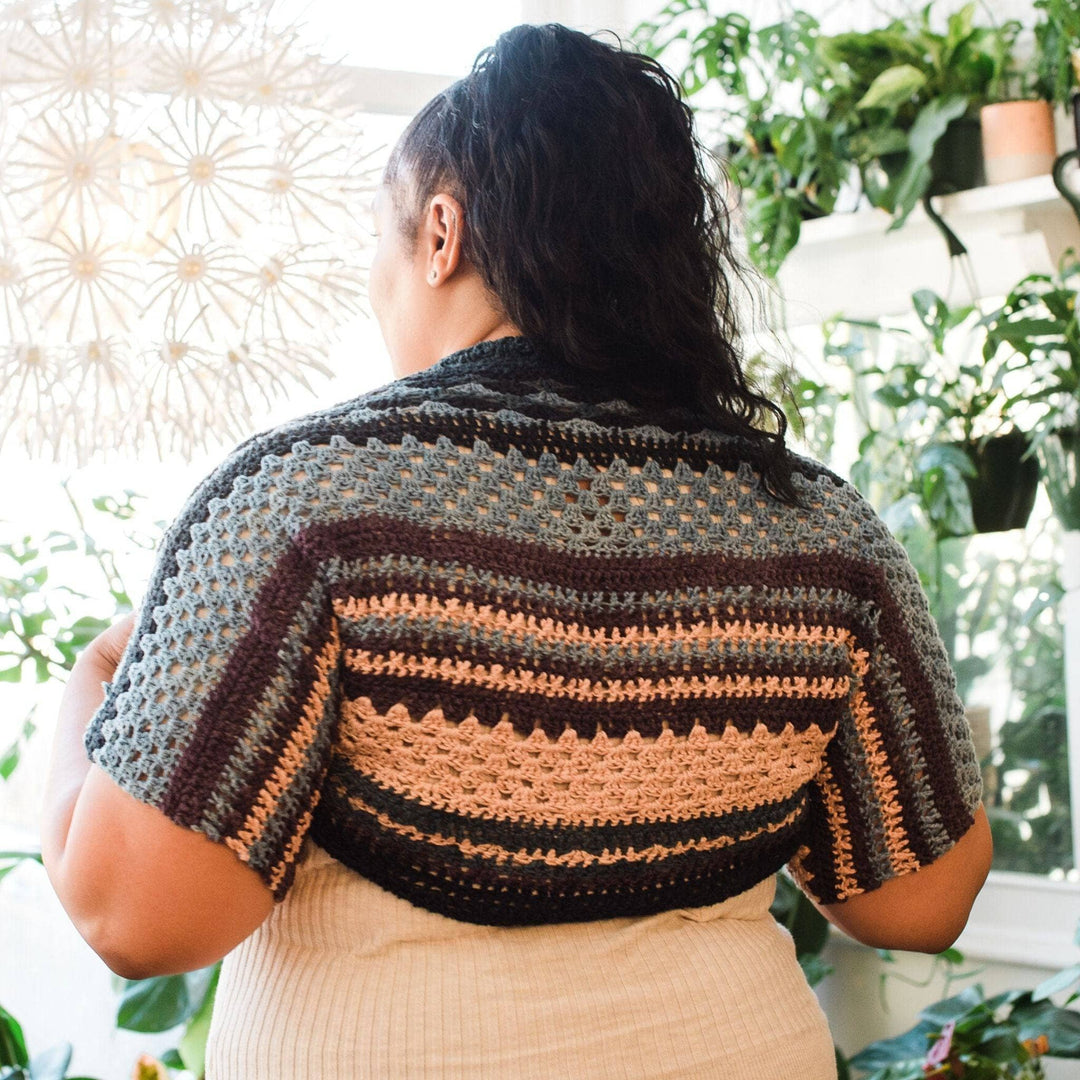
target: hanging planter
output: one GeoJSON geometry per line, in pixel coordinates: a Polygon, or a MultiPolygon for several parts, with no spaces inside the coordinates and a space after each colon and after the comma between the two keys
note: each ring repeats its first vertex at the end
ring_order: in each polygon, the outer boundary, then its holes
{"type": "Polygon", "coordinates": [[[1080,457],[1080,427],[1057,428],[1047,436],[1040,447],[1045,487],[1054,512],[1066,530],[1075,531],[1080,530],[1080,457]]]}
{"type": "Polygon", "coordinates": [[[961,445],[974,465],[974,472],[964,478],[970,498],[975,532],[982,533],[1005,531],[1026,527],[1036,499],[1040,473],[1038,461],[1031,452],[1031,441],[1025,433],[1015,428],[1004,433],[961,445]]]}
{"type": "Polygon", "coordinates": [[[983,137],[979,116],[963,115],[952,120],[934,146],[930,162],[931,178],[929,192],[932,196],[967,190],[985,185],[987,178],[984,169],[983,137]]]}
{"type": "Polygon", "coordinates": [[[1074,252],[1067,251],[1054,275],[1030,274],[1014,287],[999,310],[986,317],[987,338],[983,356],[988,361],[1011,355],[1021,357],[1029,377],[1027,386],[1010,401],[1010,406],[1026,403],[1040,411],[1036,438],[1051,506],[1067,531],[1080,530],[1080,489],[1078,485],[1078,456],[1080,452],[1080,316],[1077,309],[1080,264],[1074,252]]]}
{"type": "Polygon", "coordinates": [[[1049,102],[1041,100],[1014,100],[985,105],[980,112],[986,180],[989,184],[998,184],[1046,174],[1052,169],[1056,152],[1053,112],[1049,102]]]}

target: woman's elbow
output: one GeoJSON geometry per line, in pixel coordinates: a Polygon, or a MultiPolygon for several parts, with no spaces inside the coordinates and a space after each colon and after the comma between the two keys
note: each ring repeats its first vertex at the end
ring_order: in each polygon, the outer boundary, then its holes
{"type": "Polygon", "coordinates": [[[93,940],[87,939],[92,949],[112,972],[128,980],[139,980],[153,977],[180,974],[208,966],[222,958],[204,949],[187,948],[162,940],[154,940],[145,936],[134,938],[115,935],[111,936],[106,933],[93,940]]]}
{"type": "Polygon", "coordinates": [[[953,945],[965,928],[977,896],[990,870],[993,850],[989,824],[984,810],[980,807],[970,828],[952,848],[935,861],[912,873],[887,880],[878,888],[837,904],[821,906],[821,910],[831,922],[856,940],[872,947],[938,954],[953,945]]]}
{"type": "Polygon", "coordinates": [[[846,933],[855,940],[872,948],[938,954],[951,947],[958,939],[966,926],[972,905],[968,905],[966,910],[941,911],[929,919],[919,919],[908,922],[895,918],[888,919],[884,924],[853,921],[849,923],[835,922],[846,933]]]}

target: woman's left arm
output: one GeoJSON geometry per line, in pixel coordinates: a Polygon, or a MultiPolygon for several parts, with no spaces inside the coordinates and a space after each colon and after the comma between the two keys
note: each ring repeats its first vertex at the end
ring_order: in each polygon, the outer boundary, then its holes
{"type": "Polygon", "coordinates": [[[217,961],[254,931],[273,911],[273,894],[257,872],[225,845],[169,820],[160,810],[132,796],[87,757],[84,741],[86,726],[104,699],[103,683],[112,679],[135,621],[130,615],[91,642],[72,670],[62,700],[43,805],[41,827],[43,860],[54,889],[80,934],[116,974],[133,979],[193,970],[217,961]]]}

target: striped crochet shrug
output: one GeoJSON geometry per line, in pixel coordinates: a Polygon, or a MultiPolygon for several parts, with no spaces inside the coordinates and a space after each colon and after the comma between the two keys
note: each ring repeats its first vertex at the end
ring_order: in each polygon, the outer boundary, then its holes
{"type": "Polygon", "coordinates": [[[544,355],[527,337],[484,342],[358,398],[259,435],[239,447],[195,492],[164,539],[135,633],[84,739],[89,757],[130,794],[229,848],[285,900],[306,838],[393,894],[454,919],[497,925],[582,921],[714,903],[745,890],[788,863],[798,883],[820,902],[840,901],[933,862],[970,827],[981,795],[980,773],[954,679],[915,570],[872,509],[850,485],[812,461],[796,458],[799,509],[770,498],[737,439],[718,433],[690,411],[637,401],[544,355]]]}

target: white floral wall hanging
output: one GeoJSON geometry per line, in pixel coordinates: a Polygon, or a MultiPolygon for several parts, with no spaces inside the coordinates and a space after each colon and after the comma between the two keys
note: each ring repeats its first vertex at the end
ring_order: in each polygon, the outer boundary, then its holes
{"type": "Polygon", "coordinates": [[[376,179],[357,111],[349,105],[348,73],[304,45],[299,27],[275,25],[273,0],[83,0],[63,3],[0,3],[0,445],[17,440],[31,453],[80,462],[121,446],[187,456],[211,440],[242,436],[259,407],[327,370],[326,355],[343,323],[360,309],[370,242],[363,209],[376,179]]]}

